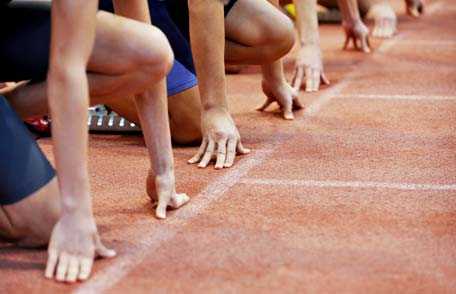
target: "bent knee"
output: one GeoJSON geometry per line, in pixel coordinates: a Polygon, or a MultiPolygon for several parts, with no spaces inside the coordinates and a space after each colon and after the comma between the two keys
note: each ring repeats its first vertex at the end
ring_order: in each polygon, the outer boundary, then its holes
{"type": "Polygon", "coordinates": [[[291,50],[294,45],[295,41],[295,37],[293,24],[289,18],[284,15],[278,15],[275,21],[270,22],[264,26],[261,35],[263,39],[259,42],[263,44],[264,49],[261,53],[265,62],[271,62],[276,60],[284,56],[291,50]]]}
{"type": "Polygon", "coordinates": [[[159,29],[152,26],[148,26],[142,32],[136,48],[134,54],[136,69],[141,72],[146,83],[153,83],[165,78],[171,69],[173,64],[174,58],[173,52],[169,43],[166,37],[159,29]]]}

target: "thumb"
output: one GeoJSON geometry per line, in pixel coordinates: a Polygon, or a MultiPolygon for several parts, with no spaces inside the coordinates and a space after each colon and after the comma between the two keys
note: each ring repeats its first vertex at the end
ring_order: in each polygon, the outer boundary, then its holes
{"type": "Polygon", "coordinates": [[[160,199],[159,198],[158,204],[156,208],[156,217],[160,219],[165,219],[166,217],[166,215],[168,203],[166,200],[160,199]]]}
{"type": "Polygon", "coordinates": [[[104,244],[102,243],[98,234],[96,234],[95,239],[95,254],[103,258],[111,258],[117,255],[115,251],[104,246],[104,244]]]}

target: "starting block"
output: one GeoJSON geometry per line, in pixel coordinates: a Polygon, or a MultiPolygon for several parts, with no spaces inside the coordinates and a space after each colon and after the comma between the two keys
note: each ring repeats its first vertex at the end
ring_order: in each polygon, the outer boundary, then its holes
{"type": "Polygon", "coordinates": [[[89,108],[88,121],[89,132],[141,132],[141,129],[139,125],[131,122],[120,116],[116,113],[110,110],[102,105],[97,105],[89,108]]]}

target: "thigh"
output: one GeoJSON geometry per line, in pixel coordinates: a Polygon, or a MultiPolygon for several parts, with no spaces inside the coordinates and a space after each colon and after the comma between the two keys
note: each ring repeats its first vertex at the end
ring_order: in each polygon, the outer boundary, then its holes
{"type": "Polygon", "coordinates": [[[270,37],[274,37],[283,34],[289,34],[290,22],[286,15],[266,0],[237,0],[227,16],[225,22],[225,26],[226,38],[237,43],[248,46],[254,46],[265,45],[266,42],[269,42],[270,37]]]}
{"type": "Polygon", "coordinates": [[[38,247],[46,245],[50,238],[54,226],[60,216],[60,199],[57,179],[55,176],[50,182],[17,203],[0,206],[0,237],[9,241],[13,242],[25,247],[38,247]]]}
{"type": "Polygon", "coordinates": [[[0,205],[9,205],[20,201],[38,190],[49,182],[55,177],[55,172],[43,153],[21,120],[11,108],[5,98],[0,95],[0,195],[0,205]]]}
{"type": "Polygon", "coordinates": [[[57,219],[59,212],[59,196],[57,183],[54,170],[20,119],[9,106],[5,99],[0,96],[0,203],[1,208],[0,225],[2,236],[24,242],[24,245],[41,245],[47,241],[53,225],[57,219]]]}
{"type": "MultiPolygon", "coordinates": [[[[198,87],[195,86],[168,97],[168,107],[170,119],[170,123],[171,135],[174,142],[180,144],[189,144],[199,142],[201,139],[201,130],[200,126],[201,112],[201,107],[198,87]]],[[[113,100],[107,104],[112,110],[129,120],[135,122],[139,121],[135,105],[133,99],[119,99],[113,100]]]]}

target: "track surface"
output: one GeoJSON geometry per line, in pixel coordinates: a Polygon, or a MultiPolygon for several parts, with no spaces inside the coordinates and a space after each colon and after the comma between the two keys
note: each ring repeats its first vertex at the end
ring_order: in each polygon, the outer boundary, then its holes
{"type": "MultiPolygon", "coordinates": [[[[152,209],[144,190],[144,181],[147,170],[146,151],[140,137],[92,136],[90,154],[95,213],[103,240],[118,251],[117,259],[97,261],[92,279],[86,283],[71,286],[59,284],[43,279],[46,252],[22,250],[0,242],[0,289],[2,293],[57,292],[97,293],[101,291],[112,293],[188,292],[339,293],[456,293],[456,2],[445,0],[431,3],[427,15],[418,21],[401,15],[398,35],[392,40],[374,42],[375,53],[370,55],[340,51],[344,36],[338,26],[323,25],[321,29],[326,71],[332,82],[331,86],[316,94],[301,94],[301,100],[307,105],[294,122],[282,121],[277,114],[263,114],[252,110],[264,101],[259,85],[260,75],[255,67],[238,76],[230,76],[228,87],[235,116],[246,146],[253,148],[253,153],[239,159],[235,167],[224,171],[200,170],[185,164],[197,148],[175,148],[176,171],[179,189],[192,195],[191,203],[181,210],[169,213],[167,221],[153,219],[152,209]]],[[[50,141],[40,142],[47,153],[51,153],[50,141]]],[[[290,72],[293,58],[289,56],[285,61],[290,72]]]]}

